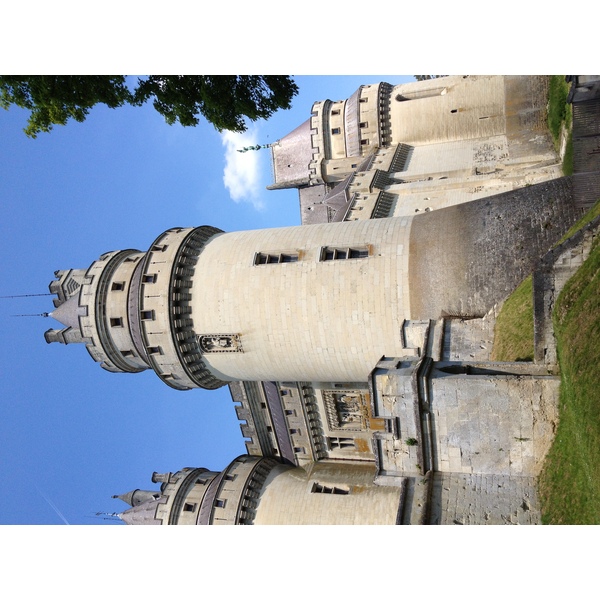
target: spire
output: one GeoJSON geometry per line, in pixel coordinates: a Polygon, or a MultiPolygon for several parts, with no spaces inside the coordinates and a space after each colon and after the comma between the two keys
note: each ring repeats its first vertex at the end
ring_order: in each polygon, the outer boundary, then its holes
{"type": "Polygon", "coordinates": [[[117,498],[128,504],[132,507],[137,506],[147,501],[151,500],[155,500],[160,497],[160,492],[136,489],[125,494],[117,495],[113,495],[112,498],[117,498]]]}
{"type": "Polygon", "coordinates": [[[86,316],[87,311],[85,307],[79,307],[78,298],[76,295],[70,297],[53,311],[48,315],[67,327],[70,327],[79,331],[79,316],[86,316]]]}

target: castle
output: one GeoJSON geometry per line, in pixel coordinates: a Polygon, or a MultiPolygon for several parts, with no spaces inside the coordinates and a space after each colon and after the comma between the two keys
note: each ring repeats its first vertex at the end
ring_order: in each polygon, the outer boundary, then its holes
{"type": "Polygon", "coordinates": [[[538,523],[540,519],[534,484],[552,439],[557,417],[558,377],[547,338],[536,347],[536,363],[502,363],[490,361],[494,314],[498,306],[534,268],[582,213],[574,198],[572,178],[563,178],[559,159],[546,125],[547,77],[454,76],[394,86],[383,83],[362,86],[348,100],[315,102],[309,120],[271,146],[274,180],[269,189],[298,188],[303,225],[277,229],[226,233],[213,226],[171,229],[160,234],[147,251],[129,250],[107,252],[86,269],[58,270],[49,290],[56,295],[52,316],[65,327],[46,331],[46,342],[83,343],[93,359],[108,371],[134,373],[151,368],[166,385],[179,390],[229,386],[248,451],[220,472],[195,467],[151,475],[159,489],[135,490],[117,497],[131,506],[118,516],[129,524],[355,524],[538,523]]]}

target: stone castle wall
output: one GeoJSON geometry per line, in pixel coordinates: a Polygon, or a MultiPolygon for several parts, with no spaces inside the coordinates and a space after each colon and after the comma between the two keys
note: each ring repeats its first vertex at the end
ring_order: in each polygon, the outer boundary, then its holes
{"type": "Polygon", "coordinates": [[[483,316],[497,303],[505,299],[532,270],[545,253],[556,243],[581,214],[581,209],[577,209],[573,199],[571,178],[564,177],[494,196],[420,215],[415,216],[411,229],[409,270],[411,319],[436,318],[440,316],[483,316]]]}

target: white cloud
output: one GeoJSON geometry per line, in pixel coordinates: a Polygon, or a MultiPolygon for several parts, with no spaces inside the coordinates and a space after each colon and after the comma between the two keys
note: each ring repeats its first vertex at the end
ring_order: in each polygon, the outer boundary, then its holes
{"type": "Polygon", "coordinates": [[[261,190],[260,181],[260,152],[266,151],[249,151],[242,153],[237,151],[245,147],[258,144],[256,130],[239,134],[231,132],[225,132],[221,134],[222,142],[225,148],[225,165],[223,177],[224,184],[229,193],[232,200],[236,202],[251,202],[256,210],[264,210],[264,204],[259,195],[261,190]]]}

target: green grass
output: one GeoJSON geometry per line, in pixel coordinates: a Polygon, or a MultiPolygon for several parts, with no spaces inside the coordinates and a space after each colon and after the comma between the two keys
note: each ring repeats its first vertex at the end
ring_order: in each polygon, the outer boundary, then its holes
{"type": "Polygon", "coordinates": [[[565,80],[564,76],[557,75],[550,77],[548,100],[548,125],[552,134],[555,144],[558,144],[563,123],[569,131],[572,124],[572,112],[571,107],[567,102],[567,98],[569,90],[569,85],[565,80]]]}
{"type": "MultiPolygon", "coordinates": [[[[534,349],[533,344],[533,300],[532,277],[528,276],[506,300],[497,318],[495,328],[494,343],[491,356],[492,360],[513,362],[511,361],[533,360],[534,349]]],[[[600,201],[598,201],[591,210],[578,220],[555,245],[559,245],[600,214],[600,201]]]]}
{"type": "Polygon", "coordinates": [[[590,255],[583,265],[569,281],[559,296],[554,313],[554,323],[561,374],[560,408],[560,418],[554,442],[546,459],[539,483],[539,492],[542,509],[542,522],[548,524],[600,524],[600,243],[596,243],[590,255]]]}
{"type": "MultiPolygon", "coordinates": [[[[559,422],[553,444],[546,458],[539,483],[539,494],[542,511],[542,522],[548,524],[600,524],[600,239],[597,239],[589,257],[564,287],[556,302],[553,318],[561,376],[559,407],[559,422]]],[[[495,340],[492,355],[493,360],[513,361],[533,358],[533,317],[532,278],[528,277],[505,302],[496,322],[495,340]]],[[[600,214],[600,200],[563,237],[559,243],[567,239],[582,227],[600,214]]]]}
{"type": "Polygon", "coordinates": [[[564,155],[563,160],[562,166],[563,174],[568,176],[573,174],[573,150],[572,135],[572,131],[570,131],[568,137],[564,155]]]}
{"type": "Polygon", "coordinates": [[[548,98],[548,125],[553,138],[556,150],[559,150],[561,132],[564,128],[568,132],[568,136],[562,168],[565,175],[571,175],[573,172],[573,159],[572,136],[571,132],[572,128],[572,106],[566,102],[569,90],[569,85],[565,80],[564,76],[556,75],[550,78],[548,98]]]}
{"type": "Polygon", "coordinates": [[[496,320],[494,342],[491,357],[493,361],[533,361],[534,348],[533,339],[534,330],[533,319],[533,300],[532,277],[530,276],[524,280],[505,302],[496,320]]]}

